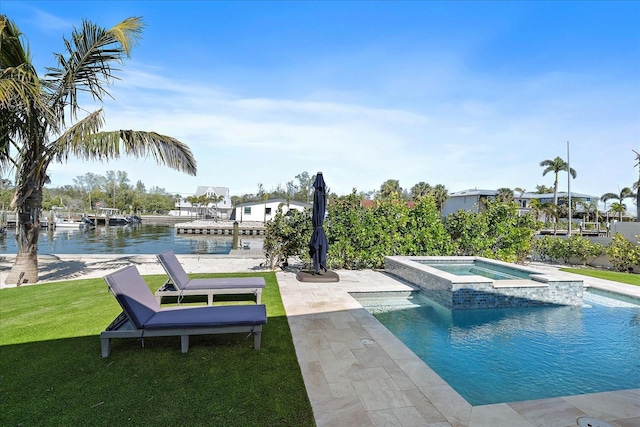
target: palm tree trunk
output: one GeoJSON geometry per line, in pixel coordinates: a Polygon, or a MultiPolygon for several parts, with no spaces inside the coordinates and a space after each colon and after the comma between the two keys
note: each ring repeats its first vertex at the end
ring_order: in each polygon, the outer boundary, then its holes
{"type": "Polygon", "coordinates": [[[18,286],[25,283],[36,283],[38,280],[38,270],[37,245],[39,236],[42,195],[42,187],[33,190],[31,193],[18,208],[16,226],[16,238],[18,250],[15,262],[4,282],[7,284],[17,284],[18,286]]]}

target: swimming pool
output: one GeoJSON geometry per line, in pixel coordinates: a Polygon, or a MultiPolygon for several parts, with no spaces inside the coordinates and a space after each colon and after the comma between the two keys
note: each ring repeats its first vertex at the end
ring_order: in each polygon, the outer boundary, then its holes
{"type": "Polygon", "coordinates": [[[386,293],[355,293],[351,295],[472,405],[540,399],[589,393],[640,388],[640,303],[637,299],[624,301],[592,292],[584,292],[584,307],[569,306],[470,310],[449,310],[429,299],[422,292],[386,293]]]}
{"type": "Polygon", "coordinates": [[[468,276],[477,275],[495,280],[509,280],[530,279],[535,273],[529,270],[513,268],[490,263],[477,259],[465,260],[458,262],[443,262],[423,260],[418,259],[416,262],[427,265],[446,272],[459,276],[468,276]]]}

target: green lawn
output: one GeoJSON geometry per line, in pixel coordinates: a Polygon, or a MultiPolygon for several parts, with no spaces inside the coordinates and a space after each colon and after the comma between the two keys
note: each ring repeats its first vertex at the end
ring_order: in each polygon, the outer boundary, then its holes
{"type": "MultiPolygon", "coordinates": [[[[315,422],[296,357],[275,274],[271,273],[251,273],[264,276],[267,284],[262,298],[267,307],[268,322],[263,329],[261,350],[252,349],[253,339],[245,334],[191,336],[189,353],[181,354],[179,337],[145,338],[143,349],[136,339],[113,340],[110,358],[101,358],[99,333],[121,312],[103,279],[76,280],[0,290],[0,426],[31,425],[78,425],[107,426],[121,425],[160,426],[182,425],[189,426],[314,426],[315,422]]],[[[152,291],[157,289],[166,277],[144,276],[152,291]]],[[[222,275],[195,275],[192,277],[213,277],[222,275]]]]}
{"type": "Polygon", "coordinates": [[[636,274],[617,272],[584,268],[561,268],[560,271],[568,272],[592,277],[597,278],[609,280],[633,285],[640,286],[640,275],[636,274]]]}

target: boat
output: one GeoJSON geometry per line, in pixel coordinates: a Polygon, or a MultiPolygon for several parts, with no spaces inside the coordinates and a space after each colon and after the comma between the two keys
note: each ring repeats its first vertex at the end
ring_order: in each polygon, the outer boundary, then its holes
{"type": "Polygon", "coordinates": [[[86,217],[84,217],[79,221],[68,218],[56,217],[54,223],[55,228],[72,228],[76,229],[85,228],[89,228],[95,226],[92,220],[86,217]]]}
{"type": "MultiPolygon", "coordinates": [[[[104,208],[100,208],[101,212],[99,216],[102,221],[108,221],[108,225],[125,225],[136,224],[141,222],[141,218],[137,216],[127,216],[119,214],[120,210],[115,208],[104,208]]],[[[95,218],[98,219],[98,217],[95,218]]]]}

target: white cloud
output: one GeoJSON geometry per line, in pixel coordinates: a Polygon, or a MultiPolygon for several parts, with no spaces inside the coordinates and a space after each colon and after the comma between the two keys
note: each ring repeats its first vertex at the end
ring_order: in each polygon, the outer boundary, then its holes
{"type": "MultiPolygon", "coordinates": [[[[633,174],[631,150],[639,134],[624,109],[637,107],[639,102],[625,92],[628,88],[624,83],[594,86],[587,76],[551,73],[517,81],[500,81],[456,72],[437,90],[458,93],[457,83],[462,80],[468,91],[465,95],[405,104],[397,102],[383,108],[370,101],[372,88],[360,97],[353,91],[348,102],[329,96],[322,100],[322,90],[316,90],[313,101],[302,97],[288,99],[240,96],[224,88],[193,80],[178,80],[159,75],[161,70],[146,66],[142,68],[128,68],[112,89],[116,102],[107,102],[105,108],[108,129],[120,128],[150,130],[176,137],[190,145],[198,162],[199,172],[195,179],[146,162],[125,160],[103,166],[104,170],[130,168],[129,173],[149,186],[156,185],[172,192],[193,192],[196,186],[204,184],[228,186],[233,194],[255,192],[259,181],[268,189],[291,180],[302,171],[313,173],[322,169],[332,191],[345,195],[354,187],[364,191],[376,189],[387,179],[399,179],[402,187],[407,188],[420,181],[444,185],[451,191],[474,188],[522,187],[533,191],[538,184],[551,185],[551,178],[542,176],[540,161],[558,156],[566,157],[566,141],[571,139],[577,177],[572,190],[598,196],[621,183],[629,186],[637,176],[633,174]]],[[[411,83],[406,81],[404,90],[410,90],[411,83]]],[[[56,171],[59,180],[68,182],[56,171]]]]}

